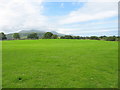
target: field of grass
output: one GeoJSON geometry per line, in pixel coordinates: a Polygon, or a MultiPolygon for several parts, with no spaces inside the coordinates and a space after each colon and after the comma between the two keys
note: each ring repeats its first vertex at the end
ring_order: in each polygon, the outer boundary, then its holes
{"type": "Polygon", "coordinates": [[[118,69],[118,43],[116,42],[108,41],[86,40],[60,40],[62,39],[54,40],[49,40],[45,39],[43,40],[25,40],[3,41],[2,49],[3,55],[2,67],[3,67],[2,75],[3,75],[2,79],[3,88],[113,88],[117,87],[117,83],[118,77],[117,73],[118,69]]]}

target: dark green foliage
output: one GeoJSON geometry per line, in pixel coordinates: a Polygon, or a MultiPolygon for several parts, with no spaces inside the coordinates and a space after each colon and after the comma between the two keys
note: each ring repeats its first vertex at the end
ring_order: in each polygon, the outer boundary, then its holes
{"type": "Polygon", "coordinates": [[[66,36],[62,36],[59,38],[64,39],[74,39],[73,36],[69,35],[64,35],[66,36]]]}
{"type": "Polygon", "coordinates": [[[100,36],[99,38],[103,40],[108,36],[100,36]]]}
{"type": "Polygon", "coordinates": [[[95,36],[91,36],[90,39],[95,40],[100,40],[99,37],[95,36]]]}
{"type": "Polygon", "coordinates": [[[65,39],[64,36],[61,36],[60,39],[65,39]]]}
{"type": "Polygon", "coordinates": [[[38,39],[39,37],[38,38],[37,33],[33,33],[31,34],[30,34],[26,37],[29,39],[38,39]]]}
{"type": "Polygon", "coordinates": [[[0,32],[0,40],[6,40],[7,39],[6,35],[2,32],[1,34],[0,32]]]}
{"type": "Polygon", "coordinates": [[[60,39],[85,39],[96,40],[100,40],[113,41],[118,41],[119,39],[119,37],[115,36],[108,36],[110,37],[104,36],[99,36],[101,37],[93,36],[90,37],[86,36],[87,37],[77,36],[65,35],[66,36],[61,36],[60,39]]]}
{"type": "Polygon", "coordinates": [[[73,36],[73,39],[80,39],[80,36],[73,36]]]}
{"type": "Polygon", "coordinates": [[[53,34],[54,33],[48,32],[46,32],[43,37],[43,39],[51,39],[53,34]]]}
{"type": "Polygon", "coordinates": [[[59,37],[56,35],[52,35],[51,39],[52,38],[53,39],[57,39],[59,37]]]}
{"type": "Polygon", "coordinates": [[[84,39],[85,38],[80,36],[79,40],[80,39],[84,39]]]}
{"type": "Polygon", "coordinates": [[[86,39],[86,37],[81,37],[81,39],[86,39]]]}
{"type": "Polygon", "coordinates": [[[19,33],[14,33],[13,36],[14,39],[20,39],[20,37],[19,33]]]}
{"type": "Polygon", "coordinates": [[[111,37],[106,37],[105,40],[108,41],[116,41],[116,37],[114,36],[109,36],[111,37]]]}
{"type": "Polygon", "coordinates": [[[59,37],[62,39],[89,39],[96,40],[100,40],[99,37],[95,36],[88,37],[76,36],[67,35],[59,37]]]}
{"type": "Polygon", "coordinates": [[[86,39],[90,39],[90,37],[86,37],[86,39]]]}

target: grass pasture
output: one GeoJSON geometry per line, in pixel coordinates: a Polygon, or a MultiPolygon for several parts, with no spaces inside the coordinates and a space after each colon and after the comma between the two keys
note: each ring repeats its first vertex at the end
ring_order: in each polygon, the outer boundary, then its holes
{"type": "Polygon", "coordinates": [[[116,42],[108,41],[86,40],[64,40],[60,39],[52,40],[54,39],[46,40],[48,39],[45,39],[41,40],[20,40],[2,41],[2,54],[3,58],[2,63],[2,69],[3,67],[2,76],[3,74],[2,80],[3,88],[113,88],[117,87],[117,83],[118,59],[118,43],[116,42]]]}

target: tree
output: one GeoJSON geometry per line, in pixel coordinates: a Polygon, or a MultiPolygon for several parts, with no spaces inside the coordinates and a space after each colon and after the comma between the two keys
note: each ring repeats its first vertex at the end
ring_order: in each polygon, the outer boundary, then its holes
{"type": "Polygon", "coordinates": [[[51,39],[52,38],[53,39],[57,39],[59,37],[56,35],[52,35],[51,39]]]}
{"type": "Polygon", "coordinates": [[[86,39],[90,39],[90,37],[86,36],[86,39]]]}
{"type": "Polygon", "coordinates": [[[100,36],[99,38],[103,40],[108,36],[103,35],[105,36],[100,36]]]}
{"type": "Polygon", "coordinates": [[[114,36],[108,36],[110,37],[106,37],[105,40],[108,41],[116,41],[116,37],[114,36]]]}
{"type": "Polygon", "coordinates": [[[0,32],[0,40],[6,40],[7,39],[6,35],[2,32],[1,34],[0,32]]]}
{"type": "Polygon", "coordinates": [[[59,38],[64,39],[73,39],[73,36],[69,35],[64,35],[66,36],[62,36],[59,38]]]}
{"type": "Polygon", "coordinates": [[[61,36],[60,39],[65,39],[65,37],[63,36],[61,36]]]}
{"type": "Polygon", "coordinates": [[[19,33],[14,33],[13,36],[14,39],[20,39],[20,37],[19,33]]]}
{"type": "Polygon", "coordinates": [[[43,37],[45,39],[51,39],[53,34],[54,33],[48,32],[46,32],[43,37]]]}
{"type": "Polygon", "coordinates": [[[73,36],[73,39],[80,39],[80,36],[73,36]]]}
{"type": "Polygon", "coordinates": [[[99,37],[95,36],[91,36],[90,39],[95,40],[100,40],[99,37]]]}
{"type": "Polygon", "coordinates": [[[26,37],[29,39],[38,39],[39,37],[38,38],[37,33],[33,33],[31,34],[30,34],[26,37]]]}

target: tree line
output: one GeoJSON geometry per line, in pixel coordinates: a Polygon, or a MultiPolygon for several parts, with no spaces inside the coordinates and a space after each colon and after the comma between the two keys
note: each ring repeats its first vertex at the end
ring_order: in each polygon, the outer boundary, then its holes
{"type": "MultiPolygon", "coordinates": [[[[58,39],[58,35],[56,35],[50,32],[46,32],[41,39],[58,39]]],[[[32,33],[28,35],[27,34],[27,39],[40,39],[38,35],[36,34],[38,33],[32,33]]],[[[16,39],[21,39],[20,34],[19,33],[15,33],[14,32],[13,37],[16,41],[16,39]]],[[[7,36],[2,32],[1,34],[0,32],[0,37],[1,35],[0,40],[7,40],[7,36]]]]}
{"type": "MultiPolygon", "coordinates": [[[[58,37],[58,35],[56,35],[50,32],[46,32],[43,36],[42,38],[39,38],[37,34],[38,33],[32,33],[27,36],[27,39],[85,39],[96,40],[100,40],[113,41],[118,41],[119,39],[119,37],[117,36],[98,36],[100,37],[96,36],[88,36],[90,37],[86,36],[87,37],[78,36],[66,35],[58,37]]],[[[0,40],[7,40],[7,39],[6,35],[2,32],[1,34],[0,32],[0,37],[1,35],[0,40]]],[[[21,39],[19,33],[15,33],[14,32],[13,37],[16,41],[16,39],[21,39]]]]}
{"type": "Polygon", "coordinates": [[[112,41],[118,41],[119,39],[119,37],[117,36],[98,36],[100,37],[96,36],[92,36],[88,37],[87,35],[86,37],[78,36],[67,35],[59,37],[62,39],[86,39],[95,40],[99,40],[112,41]]]}

